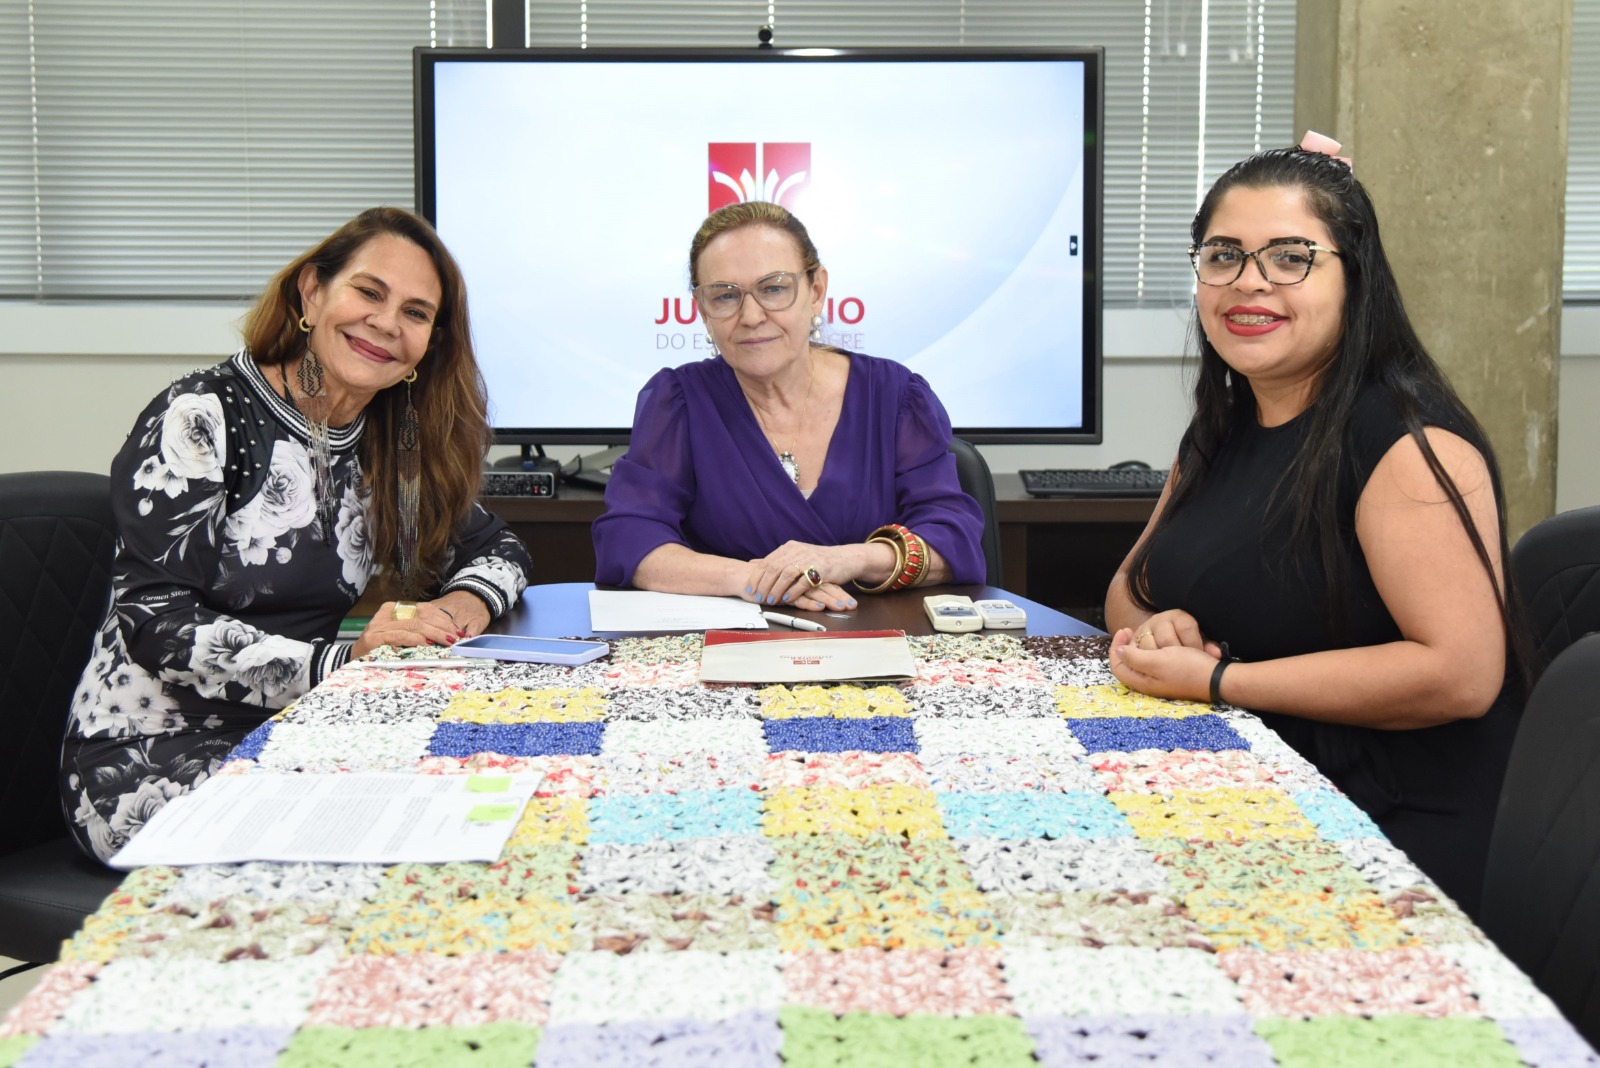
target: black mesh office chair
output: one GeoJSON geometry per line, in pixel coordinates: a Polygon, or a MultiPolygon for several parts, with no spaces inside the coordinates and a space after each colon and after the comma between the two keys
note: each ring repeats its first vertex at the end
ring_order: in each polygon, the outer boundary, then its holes
{"type": "Polygon", "coordinates": [[[984,524],[982,547],[986,563],[986,584],[997,587],[1001,585],[1001,557],[1000,536],[996,513],[994,482],[986,462],[974,445],[956,436],[951,442],[949,450],[956,458],[958,477],[962,489],[976,500],[983,512],[984,524]]]}
{"type": "Polygon", "coordinates": [[[1582,635],[1600,630],[1600,505],[1565,512],[1545,520],[1526,532],[1511,551],[1513,572],[1532,628],[1535,644],[1548,662],[1582,635]]]}
{"type": "Polygon", "coordinates": [[[1600,633],[1576,640],[1550,664],[1529,698],[1515,741],[1492,836],[1482,902],[1481,925],[1507,956],[1531,976],[1592,1045],[1600,1042],[1600,697],[1600,633]]]}
{"type": "Polygon", "coordinates": [[[120,882],[121,876],[84,857],[67,835],[58,786],[60,746],[71,699],[107,604],[114,541],[107,476],[74,472],[0,473],[0,729],[8,739],[0,749],[0,954],[27,962],[55,961],[61,944],[120,882]]]}

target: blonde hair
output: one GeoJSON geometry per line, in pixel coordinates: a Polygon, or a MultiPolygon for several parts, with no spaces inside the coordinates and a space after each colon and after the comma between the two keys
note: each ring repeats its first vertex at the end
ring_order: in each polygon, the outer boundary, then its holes
{"type": "MultiPolygon", "coordinates": [[[[363,246],[378,236],[393,235],[411,242],[428,254],[440,279],[441,298],[426,356],[415,368],[418,379],[408,388],[418,418],[421,493],[418,508],[417,572],[419,585],[432,586],[440,576],[453,536],[478,496],[483,459],[493,438],[487,422],[487,393],[472,347],[464,280],[460,269],[429,223],[406,210],[386,206],[366,210],[280,270],[244,319],[243,336],[258,365],[282,364],[300,356],[306,344],[297,324],[302,314],[299,279],[306,265],[314,266],[320,283],[329,284],[363,246]]],[[[371,494],[370,529],[375,560],[398,572],[398,432],[408,387],[399,385],[378,392],[364,410],[366,422],[359,448],[363,479],[371,494]]]]}
{"type": "Polygon", "coordinates": [[[765,226],[787,233],[797,244],[808,280],[813,278],[821,266],[817,250],[803,223],[791,213],[776,203],[761,201],[733,203],[715,211],[704,220],[693,238],[689,256],[689,275],[691,288],[699,285],[698,261],[706,246],[716,237],[750,226],[765,226]]]}

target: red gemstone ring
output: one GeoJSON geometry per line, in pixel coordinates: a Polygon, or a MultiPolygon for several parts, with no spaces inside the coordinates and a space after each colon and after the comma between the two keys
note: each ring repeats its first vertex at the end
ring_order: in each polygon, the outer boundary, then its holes
{"type": "Polygon", "coordinates": [[[804,575],[808,580],[812,589],[814,589],[820,585],[822,581],[820,573],[815,566],[811,566],[804,571],[804,575]]]}

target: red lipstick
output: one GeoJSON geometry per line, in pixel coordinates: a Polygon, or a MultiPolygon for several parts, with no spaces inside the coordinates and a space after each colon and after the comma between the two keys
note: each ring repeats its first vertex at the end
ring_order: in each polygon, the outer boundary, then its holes
{"type": "Polygon", "coordinates": [[[1249,337],[1265,335],[1279,328],[1288,319],[1271,310],[1257,306],[1233,306],[1226,311],[1223,316],[1224,325],[1229,332],[1237,336],[1249,337]]]}

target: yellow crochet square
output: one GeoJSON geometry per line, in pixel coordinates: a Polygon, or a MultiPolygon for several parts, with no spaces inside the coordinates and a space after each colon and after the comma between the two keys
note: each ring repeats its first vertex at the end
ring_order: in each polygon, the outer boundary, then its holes
{"type": "Polygon", "coordinates": [[[568,797],[533,797],[527,804],[507,844],[507,851],[524,847],[565,843],[581,845],[587,843],[589,836],[589,824],[587,816],[587,803],[584,799],[568,797]]]}
{"type": "Polygon", "coordinates": [[[383,900],[364,907],[345,946],[350,953],[386,955],[427,952],[451,955],[541,949],[563,954],[569,947],[574,906],[565,901],[541,896],[510,900],[496,897],[437,900],[383,900]]]}
{"type": "Polygon", "coordinates": [[[834,686],[769,686],[759,692],[761,714],[764,718],[773,719],[807,717],[860,718],[893,716],[902,717],[911,715],[911,704],[904,694],[895,687],[884,685],[870,688],[852,684],[834,686]]]}
{"type": "Polygon", "coordinates": [[[781,948],[788,952],[866,947],[940,949],[997,944],[1000,926],[985,896],[977,891],[969,869],[959,850],[947,839],[879,835],[863,839],[839,833],[773,839],[775,858],[771,866],[773,918],[781,948]]]}
{"type": "Polygon", "coordinates": [[[1211,705],[1190,702],[1161,699],[1133,691],[1119,683],[1114,685],[1080,686],[1057,685],[1053,689],[1056,709],[1064,718],[1138,717],[1184,718],[1213,712],[1211,705]]]}
{"type": "Polygon", "coordinates": [[[1318,832],[1286,794],[1277,789],[1247,790],[1226,788],[1207,790],[1180,790],[1167,795],[1114,792],[1108,795],[1139,838],[1166,838],[1238,841],[1258,839],[1318,839],[1318,832]]]}
{"type": "Polygon", "coordinates": [[[785,788],[770,791],[765,795],[762,829],[769,836],[839,833],[859,838],[880,835],[898,835],[910,838],[946,837],[934,791],[899,784],[890,784],[857,789],[823,786],[805,789],[785,788]]]}
{"type": "Polygon", "coordinates": [[[477,723],[582,722],[594,722],[604,719],[609,707],[607,692],[598,687],[525,689],[513,687],[494,692],[466,691],[456,694],[440,715],[440,720],[477,723]]]}
{"type": "Polygon", "coordinates": [[[93,961],[104,963],[118,956],[120,943],[149,916],[159,900],[182,875],[176,868],[154,866],[135,870],[126,877],[116,891],[109,895],[96,911],[86,918],[80,930],[62,946],[59,959],[63,961],[93,961]]]}
{"type": "Polygon", "coordinates": [[[1350,893],[1271,890],[1253,894],[1233,894],[1220,890],[1207,889],[1193,892],[1185,898],[1186,912],[1218,950],[1249,948],[1272,952],[1284,950],[1314,951],[1338,949],[1383,950],[1416,943],[1375,892],[1361,891],[1350,893]]]}

